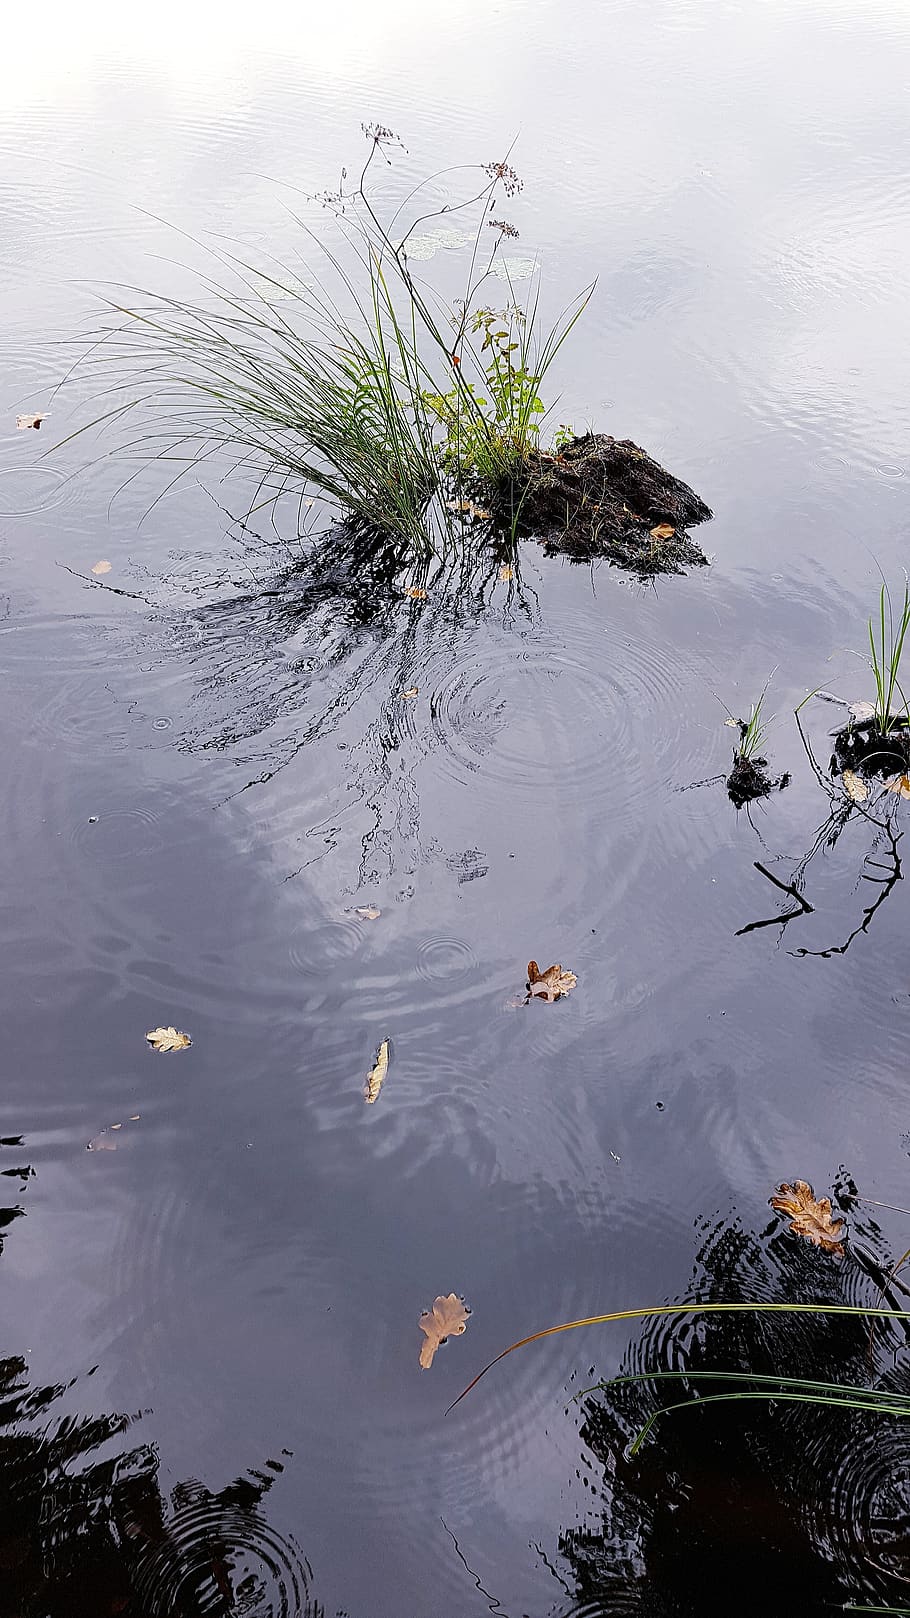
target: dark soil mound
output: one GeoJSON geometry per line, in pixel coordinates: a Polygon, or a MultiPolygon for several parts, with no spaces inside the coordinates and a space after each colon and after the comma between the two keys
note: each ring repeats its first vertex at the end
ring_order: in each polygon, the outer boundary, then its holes
{"type": "Polygon", "coordinates": [[[543,541],[549,553],[560,553],[578,561],[602,558],[644,576],[682,572],[686,566],[704,565],[708,558],[689,538],[685,529],[710,519],[713,513],[688,486],[668,473],[643,450],[628,440],[618,441],[608,435],[590,434],[576,438],[557,454],[534,453],[520,508],[520,531],[543,541]]]}
{"type": "Polygon", "coordinates": [[[905,721],[892,720],[889,732],[885,734],[878,730],[874,720],[851,724],[835,734],[831,767],[832,773],[841,774],[845,768],[868,777],[879,777],[883,779],[907,772],[910,765],[910,732],[905,721]]]}
{"type": "Polygon", "coordinates": [[[789,772],[776,779],[771,778],[768,772],[768,761],[761,757],[746,758],[740,754],[735,754],[732,768],[726,782],[728,796],[736,808],[743,808],[747,803],[769,796],[774,790],[783,790],[790,782],[789,772]]]}

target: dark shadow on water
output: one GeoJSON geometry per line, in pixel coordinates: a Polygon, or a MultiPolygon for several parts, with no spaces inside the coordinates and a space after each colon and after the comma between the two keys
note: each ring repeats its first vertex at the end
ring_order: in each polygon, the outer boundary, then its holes
{"type": "MultiPolygon", "coordinates": [[[[618,1373],[684,1369],[692,1380],[627,1384],[585,1396],[581,1436],[603,1473],[601,1527],[570,1528],[560,1539],[559,1552],[572,1569],[578,1613],[663,1618],[703,1618],[716,1614],[823,1614],[851,1602],[910,1607],[910,1425],[904,1418],[760,1400],[673,1411],[661,1417],[637,1456],[629,1458],[628,1445],[651,1413],[663,1405],[717,1391],[717,1385],[698,1381],[699,1369],[808,1377],[910,1393],[910,1367],[906,1322],[878,1334],[871,1367],[869,1325],[861,1319],[745,1315],[653,1319],[625,1356],[618,1373]]],[[[758,1236],[727,1220],[704,1226],[691,1284],[680,1295],[706,1301],[743,1299],[874,1304],[889,1267],[877,1225],[854,1214],[846,1258],[837,1260],[773,1225],[758,1236]]],[[[853,1188],[842,1173],[833,1197],[837,1207],[854,1210],[853,1188]]],[[[894,1307],[907,1307],[891,1286],[886,1293],[894,1307]]]]}
{"type": "MultiPolygon", "coordinates": [[[[125,1435],[148,1414],[78,1414],[77,1408],[89,1402],[91,1375],[39,1386],[31,1385],[25,1360],[16,1355],[0,1360],[0,1618],[251,1618],[323,1618],[323,1607],[310,1597],[311,1570],[295,1544],[270,1528],[261,1504],[290,1460],[285,1451],[216,1491],[193,1479],[179,1484],[166,1497],[161,1488],[157,1447],[147,1440],[132,1447],[125,1435]]],[[[21,1146],[18,1137],[0,1144],[21,1146]]]]}

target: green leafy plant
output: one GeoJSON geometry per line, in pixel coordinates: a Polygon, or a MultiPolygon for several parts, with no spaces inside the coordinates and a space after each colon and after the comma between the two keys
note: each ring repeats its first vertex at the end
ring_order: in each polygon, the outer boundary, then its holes
{"type": "Polygon", "coordinates": [[[102,329],[91,351],[92,363],[116,402],[81,430],[137,417],[142,429],[119,448],[145,466],[161,462],[178,466],[168,486],[212,461],[252,482],[251,509],[312,490],[352,520],[420,552],[451,544],[459,502],[440,498],[481,477],[489,483],[512,477],[538,441],[542,381],[594,289],[588,288],[548,330],[542,329],[536,292],[525,311],[512,304],[502,317],[482,302],[481,291],[515,226],[490,216],[500,195],[513,196],[522,184],[506,160],[483,165],[475,191],[462,200],[422,208],[420,186],[387,218],[379,213],[369,181],[374,163],[398,144],[390,129],[364,125],[369,150],[355,185],[319,199],[334,215],[343,243],[335,249],[306,231],[320,255],[319,273],[293,270],[273,259],[207,249],[227,277],[205,276],[196,300],[135,294],[106,300],[117,322],[102,329]],[[454,306],[415,275],[408,249],[428,220],[465,212],[475,218],[464,297],[454,306]]]}

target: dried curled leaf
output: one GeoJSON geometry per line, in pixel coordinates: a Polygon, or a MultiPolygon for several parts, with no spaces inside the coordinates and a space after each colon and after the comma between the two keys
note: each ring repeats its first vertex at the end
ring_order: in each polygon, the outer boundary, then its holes
{"type": "Polygon", "coordinates": [[[419,1360],[421,1367],[427,1369],[431,1367],[438,1347],[450,1336],[464,1334],[470,1312],[462,1299],[452,1293],[446,1296],[438,1296],[429,1310],[422,1311],[419,1322],[420,1329],[426,1334],[426,1340],[421,1346],[419,1360]]]}
{"type": "Polygon", "coordinates": [[[46,413],[36,413],[38,414],[18,415],[16,424],[18,430],[32,429],[39,430],[42,422],[46,419],[46,413]]]}
{"type": "Polygon", "coordinates": [[[390,1049],[389,1039],[384,1039],[379,1046],[375,1063],[367,1077],[364,1087],[364,1098],[369,1105],[376,1102],[388,1072],[390,1049]]]}
{"type": "Polygon", "coordinates": [[[355,908],[354,914],[366,920],[372,920],[379,919],[381,915],[381,909],[374,905],[369,904],[355,908]]]}
{"type": "Polygon", "coordinates": [[[92,566],[91,571],[93,575],[103,575],[109,573],[113,567],[109,560],[100,560],[92,566]]]}
{"type": "Polygon", "coordinates": [[[554,964],[542,972],[536,961],[532,960],[528,964],[528,989],[530,998],[542,998],[549,1003],[557,1000],[575,987],[577,983],[577,977],[570,971],[564,971],[562,964],[554,964]]]}
{"type": "Polygon", "coordinates": [[[885,782],[886,789],[890,791],[898,794],[905,799],[910,799],[910,776],[903,774],[894,777],[885,782]]]}
{"type": "Polygon", "coordinates": [[[815,1199],[812,1187],[805,1181],[797,1180],[791,1185],[783,1182],[770,1200],[774,1209],[791,1217],[790,1230],[829,1252],[839,1255],[843,1254],[844,1220],[839,1217],[832,1217],[832,1206],[829,1198],[815,1199]]]}
{"type": "Polygon", "coordinates": [[[855,803],[864,803],[867,799],[869,794],[867,785],[857,773],[849,769],[843,769],[842,782],[848,797],[855,803]]]}
{"type": "Polygon", "coordinates": [[[419,693],[417,687],[412,687],[400,692],[400,700],[409,700],[415,698],[419,693]]]}
{"type": "Polygon", "coordinates": [[[657,540],[666,540],[672,538],[675,534],[676,530],[674,525],[670,523],[661,523],[650,529],[650,534],[651,538],[657,540]]]}
{"type": "Polygon", "coordinates": [[[162,1052],[178,1051],[189,1047],[192,1042],[190,1036],[183,1032],[179,1032],[173,1025],[159,1027],[147,1033],[145,1037],[155,1050],[162,1052]]]}
{"type": "Polygon", "coordinates": [[[423,588],[419,586],[411,586],[406,589],[405,593],[410,599],[417,600],[427,600],[427,591],[423,588]]]}
{"type": "Polygon", "coordinates": [[[488,510],[478,506],[469,499],[454,499],[446,502],[447,509],[457,513],[464,513],[473,520],[489,520],[493,514],[488,510]]]}

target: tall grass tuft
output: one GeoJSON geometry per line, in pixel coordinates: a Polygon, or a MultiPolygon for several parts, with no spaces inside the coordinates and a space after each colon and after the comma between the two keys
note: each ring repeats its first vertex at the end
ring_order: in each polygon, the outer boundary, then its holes
{"type": "Polygon", "coordinates": [[[900,684],[899,676],[904,644],[910,622],[910,582],[905,582],[904,602],[900,615],[896,622],[890,591],[883,581],[880,593],[878,619],[870,618],[868,626],[873,672],[876,687],[875,714],[876,727],[880,734],[887,735],[895,720],[908,718],[908,705],[900,684]],[[895,712],[895,692],[900,697],[900,712],[895,712]]]}
{"type": "Polygon", "coordinates": [[[255,481],[251,507],[312,491],[356,523],[421,552],[451,542],[463,489],[515,479],[535,448],[546,411],[539,393],[545,377],[592,291],[589,287],[547,331],[542,329],[537,295],[525,311],[514,302],[501,315],[481,299],[504,242],[519,233],[509,221],[492,217],[500,195],[513,196],[522,184],[507,161],[485,164],[469,197],[421,212],[421,186],[388,218],[382,217],[369,185],[372,166],[398,143],[390,130],[364,125],[369,150],[355,186],[323,197],[342,232],[342,247],[332,250],[297,220],[319,253],[319,274],[295,271],[273,259],[213,251],[226,278],[203,277],[197,298],[156,297],[131,288],[106,301],[113,317],[89,352],[104,389],[116,402],[89,426],[138,416],[142,426],[120,447],[143,465],[158,461],[178,466],[168,485],[212,460],[255,481]],[[408,248],[419,226],[461,213],[475,220],[463,297],[451,304],[414,275],[408,248]]]}

